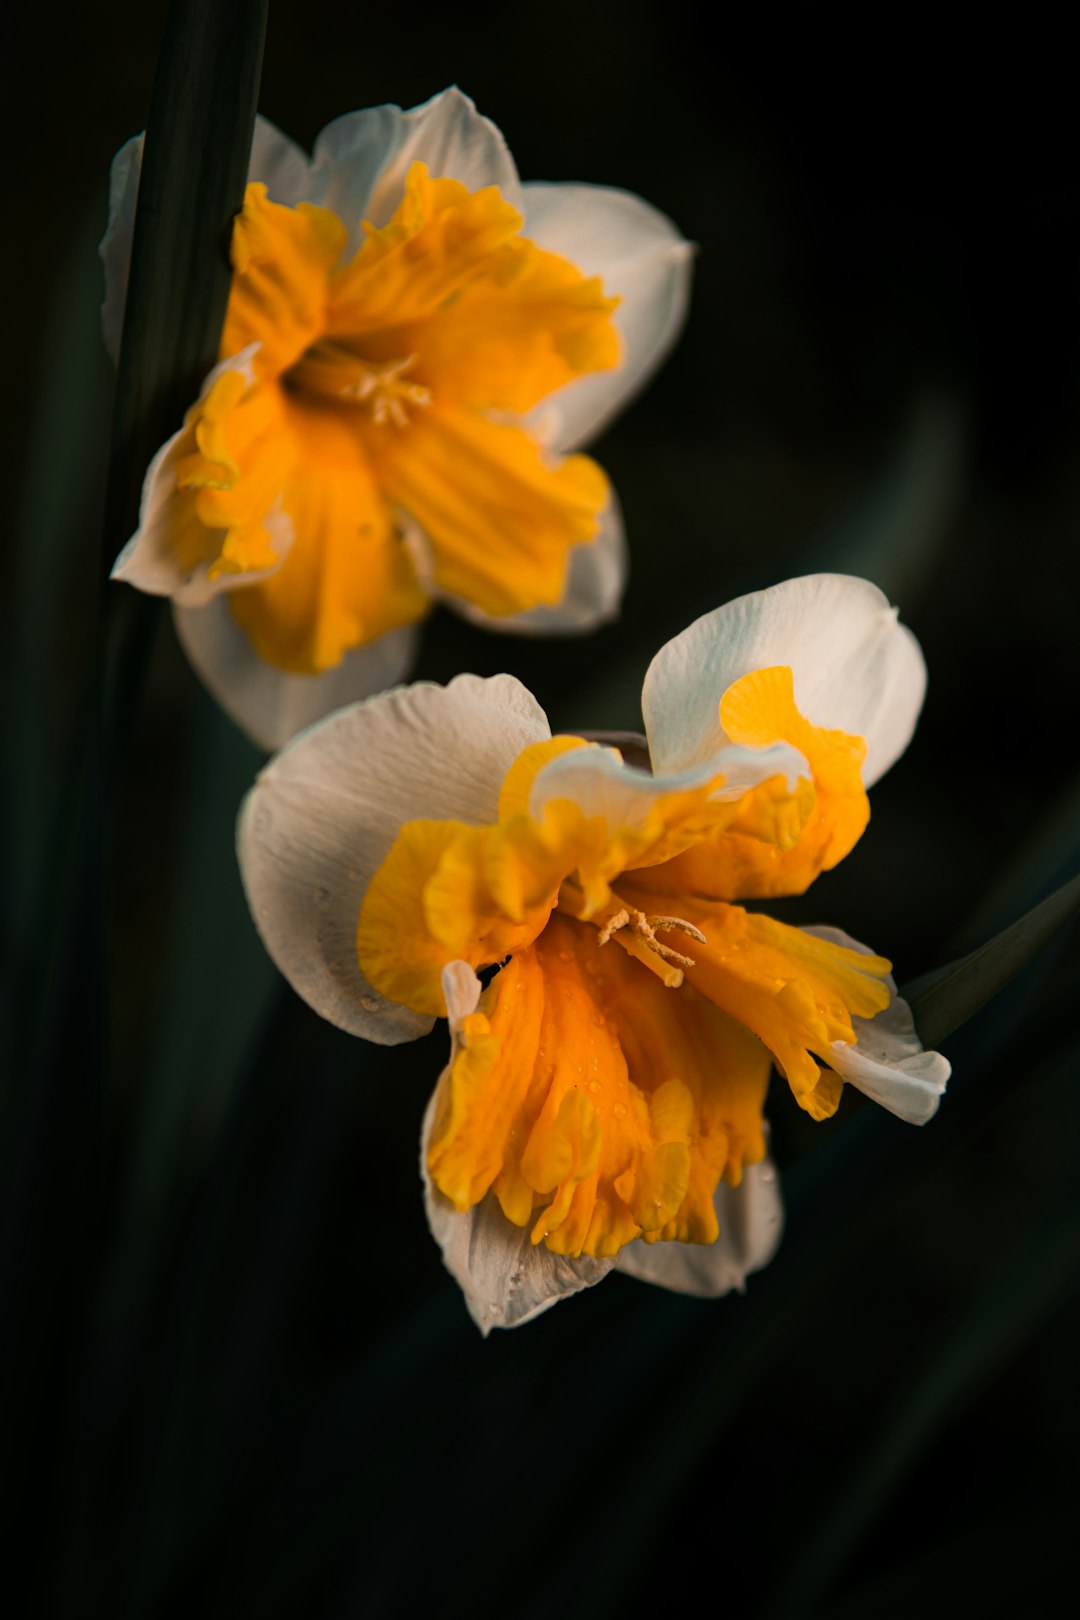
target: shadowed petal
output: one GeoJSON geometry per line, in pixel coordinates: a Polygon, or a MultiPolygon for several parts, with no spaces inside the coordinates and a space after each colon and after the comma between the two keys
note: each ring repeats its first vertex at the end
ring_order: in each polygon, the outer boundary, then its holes
{"type": "Polygon", "coordinates": [[[459,180],[472,190],[495,184],[514,207],[521,207],[521,190],[513,160],[499,129],[478,113],[471,99],[454,86],[408,112],[393,104],[349,113],[327,125],[316,139],[313,158],[314,199],[336,212],[347,225],[353,249],[360,243],[362,220],[381,228],[389,221],[402,199],[406,174],[414,161],[424,162],[432,175],[459,180]]]}
{"type": "MultiPolygon", "coordinates": [[[[506,1219],[492,1193],[473,1209],[461,1214],[431,1183],[424,1169],[425,1207],[430,1228],[440,1247],[446,1267],[462,1289],[468,1310],[485,1338],[493,1327],[515,1327],[530,1321],[556,1303],[603,1280],[615,1262],[583,1256],[576,1259],[552,1253],[543,1245],[532,1245],[528,1229],[517,1227],[506,1219]]],[[[420,1159],[424,1165],[426,1129],[420,1159]]]]}
{"type": "Polygon", "coordinates": [[[232,613],[229,601],[220,596],[199,609],[173,605],[176,629],[187,656],[210,692],[241,729],[259,746],[270,752],[335,710],[389,688],[403,679],[413,663],[419,634],[415,625],[390,632],[346,654],[337,666],[317,676],[292,674],[262,660],[232,613]]]}
{"type": "Polygon", "coordinates": [[[697,1297],[718,1297],[732,1290],[744,1292],[746,1276],[762,1268],[773,1258],[782,1236],[784,1220],[778,1177],[770,1157],[746,1168],[738,1188],[720,1182],[714,1200],[720,1232],[714,1244],[655,1243],[633,1242],[622,1251],[616,1264],[618,1270],[637,1279],[697,1297]]]}
{"type": "Polygon", "coordinates": [[[587,275],[600,275],[606,292],[622,300],[613,318],[624,348],[617,368],[570,382],[535,412],[536,429],[555,448],[565,452],[594,438],[614,415],[644,386],[679,336],[688,306],[694,249],[667,217],[637,196],[621,190],[594,185],[529,183],[523,187],[526,217],[525,234],[541,246],[566,257],[587,275]]]}
{"type": "Polygon", "coordinates": [[[266,184],[271,200],[282,205],[295,206],[312,196],[312,162],[303,149],[268,119],[260,115],[256,120],[247,179],[266,184]]]}
{"type": "Polygon", "coordinates": [[[238,856],[250,907],[266,949],[293,986],[316,1011],[344,1029],[383,1044],[395,1044],[428,1031],[433,1022],[379,996],[361,974],[356,953],[357,922],[366,889],[404,822],[425,815],[483,825],[496,819],[500,784],[520,750],[550,734],[546,719],[530,693],[510,675],[484,679],[464,674],[445,687],[423,684],[400,688],[333,714],[295,739],[263,770],[243,803],[238,828],[238,856]]]}
{"type": "MultiPolygon", "coordinates": [[[[889,1111],[909,1123],[924,1124],[936,1113],[952,1069],[946,1057],[935,1051],[923,1049],[908,1003],[899,995],[894,977],[890,974],[884,979],[893,997],[888,1008],[870,1020],[856,1016],[851,1021],[857,1037],[855,1046],[833,1043],[830,1064],[837,1074],[889,1111]]],[[[867,946],[835,928],[821,925],[807,927],[804,931],[856,951],[872,954],[867,946]]]]}
{"type": "MultiPolygon", "coordinates": [[[[427,1218],[448,1270],[462,1289],[470,1314],[485,1338],[492,1328],[522,1326],[562,1299],[598,1283],[613,1268],[611,1259],[574,1258],[554,1254],[542,1244],[532,1244],[529,1229],[513,1225],[503,1214],[495,1197],[490,1194],[478,1205],[460,1214],[433,1184],[427,1168],[428,1146],[435,1118],[434,1094],[422,1126],[420,1162],[427,1218]]],[[[462,1021],[477,1008],[481,984],[467,964],[456,961],[443,970],[443,988],[449,1014],[453,1055],[462,1021]]]]}

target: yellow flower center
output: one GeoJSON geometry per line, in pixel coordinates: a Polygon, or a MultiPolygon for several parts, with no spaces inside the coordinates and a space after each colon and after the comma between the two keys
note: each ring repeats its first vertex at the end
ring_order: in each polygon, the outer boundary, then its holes
{"type": "Polygon", "coordinates": [[[336,403],[354,403],[367,407],[376,426],[387,424],[402,428],[408,424],[410,410],[430,406],[432,397],[430,389],[409,379],[407,374],[417,361],[416,355],[383,361],[366,361],[343,346],[328,340],[311,346],[285,376],[286,385],[321,396],[336,403]]]}
{"type": "Polygon", "coordinates": [[[550,458],[519,421],[549,394],[581,375],[618,364],[619,343],[602,283],[522,236],[523,217],[492,186],[475,192],[412,164],[397,213],[382,229],[363,225],[363,240],[350,258],[346,224],[327,208],[273,204],[262,185],[250,184],[231,242],[234,276],[221,347],[223,361],[253,346],[254,384],[228,371],[188,417],[189,453],[179,474],[173,540],[186,565],[206,560],[213,576],[255,574],[277,562],[267,518],[280,510],[291,520],[293,543],[274,573],[230,591],[230,608],[263,659],[295,673],[313,673],[334,666],[349,649],[423,615],[430,604],[398,527],[400,512],[424,535],[435,585],[497,617],[560,600],[570,548],[595,538],[609,492],[603,472],[587,457],[550,458]]]}
{"type": "Polygon", "coordinates": [[[855,1040],[852,1017],[872,1017],[888,1005],[887,961],[832,944],[730,903],[730,890],[748,870],[747,844],[757,843],[777,857],[768,878],[802,888],[865,823],[861,740],[811,726],[793,706],[790,669],[748,674],[725,694],[720,712],[724,727],[754,731],[759,743],[797,739],[813,774],[790,795],[782,781],[768,783],[735,802],[715,799],[721,775],[698,790],[658,795],[645,816],[619,827],[567,800],[548,801],[540,817],[529,814],[530,789],[555,755],[591,746],[578,738],[556,738],[524,750],[502,785],[498,823],[479,827],[451,821],[416,821],[405,824],[366,894],[357,928],[357,960],[371,983],[385,995],[424,1014],[444,1014],[440,972],[453,959],[498,970],[459,1033],[451,1065],[440,1086],[428,1165],[437,1187],[462,1211],[493,1191],[507,1217],[557,1253],[611,1255],[634,1238],[711,1242],[717,1237],[713,1198],[720,1178],[734,1182],[763,1155],[762,1108],[771,1063],[781,1069],[800,1104],[818,1119],[836,1110],[842,1084],[827,1064],[833,1042],[855,1040]],[[695,887],[684,881],[693,856],[695,887]]]}

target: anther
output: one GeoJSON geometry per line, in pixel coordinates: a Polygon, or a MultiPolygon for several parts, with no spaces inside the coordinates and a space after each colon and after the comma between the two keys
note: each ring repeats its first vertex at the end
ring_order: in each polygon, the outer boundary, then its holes
{"type": "Polygon", "coordinates": [[[431,401],[431,391],[423,385],[405,380],[404,374],[416,361],[416,354],[403,359],[380,363],[363,363],[359,379],[340,389],[343,397],[370,406],[375,424],[380,426],[389,422],[400,428],[409,425],[408,407],[427,407],[431,401]]]}
{"type": "Polygon", "coordinates": [[[662,915],[650,915],[645,919],[651,928],[665,930],[675,930],[685,933],[699,943],[703,944],[707,942],[706,937],[697,927],[684,919],[672,916],[662,915]]]}
{"type": "Polygon", "coordinates": [[[376,425],[408,426],[410,409],[428,407],[431,402],[431,392],[426,386],[408,379],[405,375],[418,359],[415,354],[387,361],[367,361],[344,344],[324,339],[307,351],[288,373],[288,381],[294,387],[344,402],[367,405],[376,425]]]}
{"type": "Polygon", "coordinates": [[[608,943],[614,935],[631,921],[631,913],[624,908],[612,915],[599,933],[598,945],[602,946],[608,943]]]}
{"type": "Polygon", "coordinates": [[[601,946],[617,937],[622,944],[621,931],[625,929],[631,937],[664,960],[683,968],[694,966],[694,959],[677,951],[656,938],[656,930],[683,932],[700,943],[706,943],[705,937],[696,926],[681,918],[663,915],[647,915],[633,908],[622,907],[608,919],[599,933],[598,942],[601,946]]]}

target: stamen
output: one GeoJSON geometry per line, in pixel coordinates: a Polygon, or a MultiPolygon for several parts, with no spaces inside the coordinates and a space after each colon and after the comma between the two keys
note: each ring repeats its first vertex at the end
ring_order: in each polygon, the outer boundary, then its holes
{"type": "Polygon", "coordinates": [[[587,912],[584,892],[576,877],[572,876],[564,880],[559,892],[559,908],[567,914],[592,923],[598,930],[598,945],[603,946],[613,939],[631,955],[650,969],[670,988],[676,988],[683,983],[683,969],[695,966],[694,959],[675,950],[656,937],[656,930],[682,932],[702,944],[706,943],[705,937],[695,925],[681,918],[664,915],[648,915],[623,903],[615,893],[598,911],[587,912]]]}
{"type": "Polygon", "coordinates": [[[646,943],[664,959],[685,968],[694,966],[694,959],[676,951],[651,937],[646,939],[646,943]]]}
{"type": "Polygon", "coordinates": [[[652,929],[673,930],[685,933],[699,943],[703,944],[707,943],[706,937],[696,926],[681,918],[663,915],[649,915],[647,920],[652,929]]]}
{"type": "Polygon", "coordinates": [[[624,907],[613,914],[601,929],[598,939],[598,945],[603,946],[621,929],[631,921],[630,912],[624,907]]]}
{"type": "Polygon", "coordinates": [[[431,402],[431,391],[425,386],[408,379],[405,374],[417,361],[416,355],[380,362],[366,360],[344,345],[325,340],[311,347],[289,371],[288,380],[295,387],[340,401],[369,406],[375,425],[408,426],[410,409],[427,407],[431,402]]]}
{"type": "Polygon", "coordinates": [[[603,946],[613,938],[639,960],[643,959],[641,947],[665,961],[684,969],[694,966],[694,959],[677,951],[656,938],[656,929],[680,931],[703,944],[706,937],[692,924],[683,919],[660,915],[648,916],[634,908],[622,906],[603,920],[598,939],[598,945],[603,946]]]}
{"type": "Polygon", "coordinates": [[[380,426],[390,422],[399,427],[408,425],[408,406],[425,407],[431,403],[431,391],[422,385],[404,380],[404,373],[416,362],[417,356],[411,355],[403,359],[380,363],[361,363],[362,374],[359,379],[341,390],[342,397],[364,404],[370,403],[375,424],[380,426]]]}

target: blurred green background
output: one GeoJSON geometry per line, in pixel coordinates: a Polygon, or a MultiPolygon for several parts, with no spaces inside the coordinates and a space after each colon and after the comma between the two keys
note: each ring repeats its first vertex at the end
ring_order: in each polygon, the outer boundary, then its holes
{"type": "MultiPolygon", "coordinates": [[[[444,1056],[445,1036],[384,1052],[334,1032],[279,984],[249,924],[232,856],[232,820],[260,759],[203,694],[161,616],[143,691],[124,692],[131,730],[105,833],[110,864],[100,877],[86,714],[112,382],[96,325],[108,165],[115,148],[145,124],[164,5],[10,7],[4,22],[7,251],[2,262],[8,507],[5,527],[3,883],[3,1454],[13,1491],[7,1581],[27,1562],[36,1597],[18,1613],[74,1616],[503,1614],[632,1615],[686,1602],[693,1586],[734,1616],[893,1620],[951,1604],[986,1615],[1042,1612],[1074,1556],[1080,1248],[1077,939],[1064,935],[946,1046],[955,1074],[937,1120],[920,1133],[847,1097],[836,1121],[815,1127],[776,1084],[769,1106],[790,1215],[781,1254],[742,1296],[704,1305],[615,1277],[522,1330],[481,1342],[423,1224],[416,1165],[418,1122],[444,1056]]],[[[911,751],[874,793],[872,826],[852,857],[784,915],[837,924],[892,957],[901,983],[977,944],[1073,874],[1080,863],[1080,766],[1077,759],[1080,415],[1078,196],[1065,52],[1037,30],[969,39],[962,8],[851,24],[795,7],[754,28],[693,4],[412,9],[271,0],[260,108],[305,145],[333,115],[386,100],[410,106],[456,80],[504,130],[524,178],[592,180],[640,191],[701,246],[689,327],[665,370],[595,448],[621,494],[634,562],[622,620],[594,637],[545,645],[484,635],[443,614],[429,624],[418,675],[514,670],[562,728],[637,726],[641,675],[661,641],[725,598],[818,567],[866,574],[890,593],[924,644],[930,669],[929,703],[911,751]]]]}

